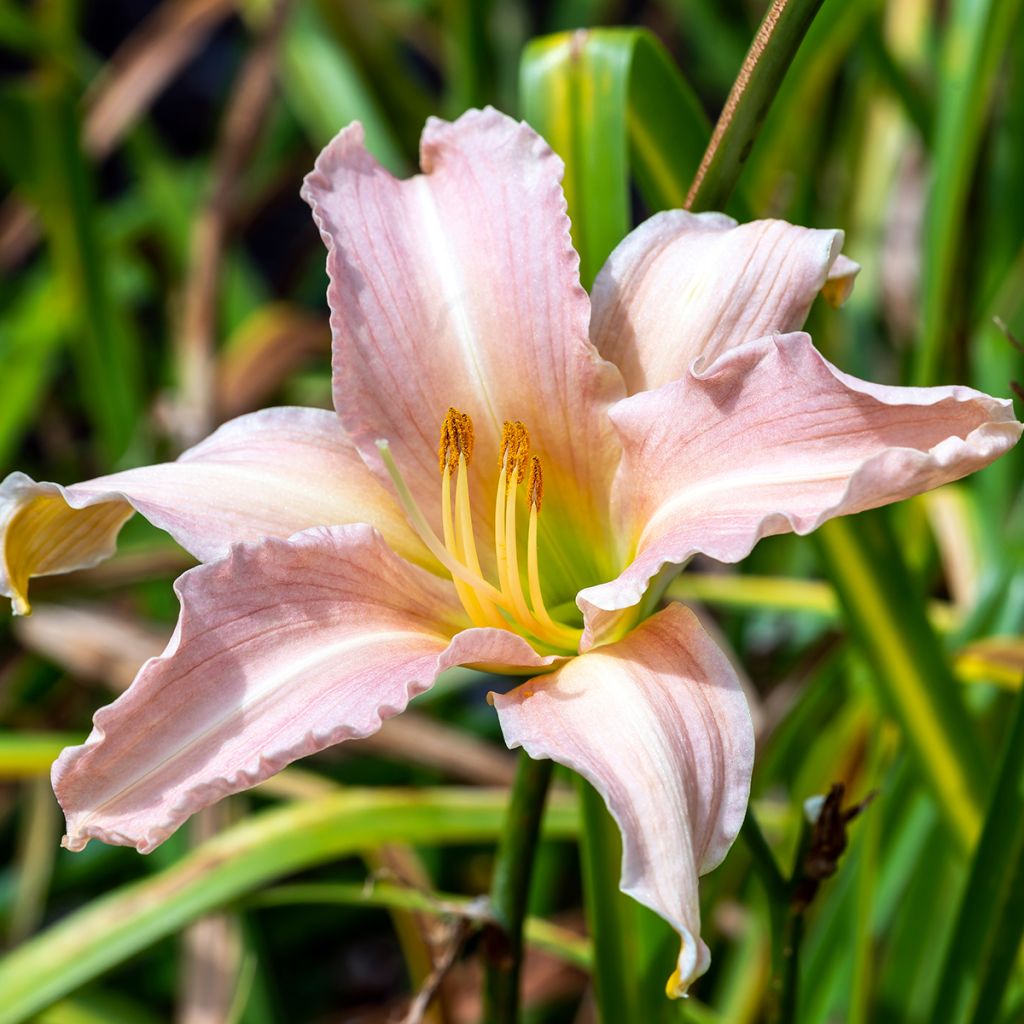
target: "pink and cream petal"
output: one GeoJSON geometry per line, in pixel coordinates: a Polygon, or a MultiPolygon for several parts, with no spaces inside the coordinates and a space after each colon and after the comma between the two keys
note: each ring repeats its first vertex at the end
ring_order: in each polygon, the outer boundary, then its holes
{"type": "Polygon", "coordinates": [[[646,621],[622,641],[584,654],[553,672],[493,698],[508,746],[522,746],[532,758],[549,758],[578,772],[599,790],[622,831],[624,852],[621,889],[667,920],[681,936],[681,951],[667,990],[672,997],[684,994],[688,985],[708,967],[709,953],[700,936],[698,877],[720,863],[737,834],[745,814],[754,752],[754,738],[748,709],[734,670],[689,609],[674,604],[646,621]]]}
{"type": "Polygon", "coordinates": [[[657,388],[684,375],[692,360],[702,354],[709,363],[730,347],[776,331],[785,332],[800,329],[819,290],[834,304],[843,301],[851,290],[858,265],[840,255],[843,231],[807,229],[774,219],[740,224],[719,213],[694,214],[677,210],[657,214],[634,230],[613,252],[594,283],[591,339],[601,353],[620,368],[630,394],[657,388]]]}
{"type": "Polygon", "coordinates": [[[65,750],[53,768],[53,784],[67,819],[66,847],[78,851],[92,838],[149,852],[169,836],[189,815],[229,794],[257,784],[292,761],[341,741],[371,734],[450,666],[468,662],[502,662],[532,672],[552,664],[514,635],[491,629],[459,631],[463,619],[451,585],[399,559],[371,526],[310,529],[289,539],[236,545],[225,559],[189,570],[175,584],[182,608],[177,628],[164,654],[147,662],[125,694],[95,715],[94,728],[84,745],[65,750]]]}
{"type": "Polygon", "coordinates": [[[221,557],[233,543],[268,536],[285,537],[313,526],[367,522],[377,527],[400,554],[427,566],[432,559],[410,529],[396,501],[366,468],[332,412],[317,409],[275,408],[233,419],[174,462],[133,469],[69,486],[35,482],[20,472],[9,475],[0,486],[0,592],[12,598],[17,613],[28,612],[27,592],[29,577],[56,574],[93,565],[112,555],[120,528],[135,510],[172,536],[202,562],[221,557]]]}
{"type": "Polygon", "coordinates": [[[438,530],[440,521],[437,443],[441,423],[450,405],[472,416],[477,454],[471,469],[474,501],[482,528],[478,541],[488,549],[503,421],[522,420],[545,467],[549,529],[572,506],[574,527],[563,538],[585,562],[591,561],[606,513],[608,491],[619,453],[605,413],[610,402],[625,394],[617,370],[599,358],[588,339],[589,299],[580,284],[561,185],[563,163],[533,130],[492,109],[468,112],[453,123],[429,119],[421,141],[422,175],[397,181],[366,152],[361,125],[351,124],[322,152],[303,189],[328,249],[329,297],[334,345],[335,404],[343,424],[368,462],[384,478],[375,441],[386,438],[413,494],[438,530]]]}
{"type": "Polygon", "coordinates": [[[816,351],[805,333],[768,337],[733,348],[708,366],[699,360],[685,378],[619,403],[610,413],[626,451],[617,486],[625,532],[633,541],[634,559],[615,581],[585,590],[578,597],[590,624],[585,646],[609,633],[620,611],[640,603],[650,581],[666,565],[680,565],[699,552],[726,563],[743,559],[761,537],[785,532],[808,533],[830,518],[898,501],[977,471],[1011,448],[1022,434],[1010,401],[993,398],[966,387],[905,388],[869,384],[837,370],[816,351]]]}

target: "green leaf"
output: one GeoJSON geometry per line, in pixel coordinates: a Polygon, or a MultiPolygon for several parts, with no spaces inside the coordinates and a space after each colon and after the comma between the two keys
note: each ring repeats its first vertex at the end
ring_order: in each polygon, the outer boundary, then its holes
{"type": "Polygon", "coordinates": [[[91,175],[79,145],[80,127],[75,96],[59,75],[53,74],[40,80],[34,122],[39,175],[33,194],[46,230],[57,279],[74,304],[77,314],[71,339],[82,397],[108,462],[123,456],[135,432],[142,402],[139,352],[126,321],[114,303],[107,255],[95,205],[91,175]]]}
{"type": "MultiPolygon", "coordinates": [[[[275,878],[390,842],[430,844],[493,841],[504,826],[506,794],[502,791],[451,789],[394,790],[355,789],[257,814],[197,848],[173,866],[95,900],[0,960],[0,1024],[15,1024],[203,914],[248,893],[275,878]]],[[[552,794],[545,821],[548,835],[568,838],[577,826],[575,802],[565,795],[552,794]]]]}
{"type": "Polygon", "coordinates": [[[967,1019],[972,1010],[974,1021],[994,1020],[1021,940],[1024,917],[1022,910],[1024,867],[1024,691],[1016,698],[1016,711],[986,815],[985,822],[962,895],[951,942],[947,951],[931,1015],[932,1024],[956,1024],[967,1019]]]}
{"type": "Polygon", "coordinates": [[[446,104],[450,115],[456,116],[469,107],[480,106],[494,98],[495,58],[488,35],[488,24],[493,17],[494,0],[443,0],[441,6],[446,30],[448,55],[448,82],[446,104]]]}
{"type": "Polygon", "coordinates": [[[923,385],[936,384],[943,364],[944,350],[953,322],[951,300],[958,298],[956,274],[964,252],[962,232],[967,221],[966,210],[970,186],[1000,64],[1020,7],[1020,0],[956,0],[946,37],[938,100],[933,184],[926,209],[922,278],[924,288],[922,338],[915,352],[913,384],[923,385]]]}
{"type": "Polygon", "coordinates": [[[688,183],[696,169],[709,132],[707,120],[692,90],[655,37],[643,29],[600,29],[555,35],[533,41],[524,52],[520,72],[521,105],[525,119],[541,133],[566,163],[565,189],[584,286],[589,287],[604,260],[631,227],[629,185],[631,171],[651,212],[682,206],[688,183]]]}
{"type": "Polygon", "coordinates": [[[825,0],[795,55],[758,133],[757,143],[743,169],[739,185],[745,197],[759,209],[778,207],[780,182],[789,176],[808,188],[806,164],[808,151],[817,129],[830,121],[829,103],[831,87],[868,19],[876,15],[883,0],[863,0],[855,4],[846,0],[825,0]],[[795,118],[792,111],[800,111],[801,116],[795,118]]]}
{"type": "Polygon", "coordinates": [[[880,512],[860,515],[856,520],[841,517],[826,524],[814,535],[846,613],[847,623],[873,668],[872,677],[885,707],[899,722],[921,772],[952,833],[964,852],[972,847],[980,828],[986,769],[982,749],[939,642],[924,613],[921,600],[913,588],[902,555],[880,512]]]}
{"type": "Polygon", "coordinates": [[[36,415],[58,362],[57,356],[67,336],[67,308],[61,301],[63,294],[55,285],[51,275],[23,285],[20,293],[5,311],[0,329],[0,361],[4,375],[4,400],[0,405],[0,465],[8,465],[24,433],[36,415]]]}
{"type": "Polygon", "coordinates": [[[315,7],[307,3],[298,6],[290,18],[282,44],[280,78],[281,88],[296,117],[316,147],[324,146],[344,127],[353,120],[362,121],[365,130],[368,149],[393,173],[406,171],[407,163],[382,112],[355,65],[337,41],[332,39],[315,7]]]}
{"type": "Polygon", "coordinates": [[[758,131],[790,65],[823,0],[773,0],[756,34],[715,129],[687,198],[686,206],[699,210],[722,209],[731,195],[758,131]]]}

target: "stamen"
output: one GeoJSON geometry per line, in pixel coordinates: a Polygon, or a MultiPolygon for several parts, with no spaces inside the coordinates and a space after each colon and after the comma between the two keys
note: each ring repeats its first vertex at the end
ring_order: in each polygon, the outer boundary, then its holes
{"type": "MultiPolygon", "coordinates": [[[[498,483],[495,507],[495,546],[501,592],[510,597],[513,592],[510,585],[511,576],[519,574],[514,557],[509,561],[506,524],[508,506],[508,487],[515,474],[518,483],[522,481],[523,463],[529,452],[529,436],[525,426],[521,421],[505,421],[502,430],[498,483]]],[[[513,483],[512,491],[514,502],[515,487],[513,483]]]]}
{"type": "MultiPolygon", "coordinates": [[[[505,550],[508,579],[508,590],[502,589],[511,600],[520,621],[528,622],[532,617],[526,604],[519,572],[517,547],[516,512],[517,485],[507,488],[505,511],[505,550]]],[[[516,455],[516,483],[521,482],[523,475],[520,471],[522,446],[520,445],[516,455]]]]}
{"type": "Polygon", "coordinates": [[[553,620],[544,604],[540,583],[537,544],[538,515],[543,499],[543,479],[540,460],[531,454],[528,430],[521,421],[507,421],[503,426],[495,508],[495,548],[500,590],[485,579],[480,566],[473,524],[469,483],[469,467],[474,445],[473,425],[469,416],[452,407],[448,410],[441,427],[438,450],[441,485],[443,545],[416,504],[395,463],[386,442],[378,441],[381,456],[413,528],[452,577],[459,598],[473,625],[512,628],[553,651],[576,649],[582,631],[553,620]],[[517,488],[527,480],[526,495],[529,511],[527,570],[531,608],[524,593],[517,552],[517,488]],[[455,478],[454,508],[451,478],[455,478]]]}
{"type": "Polygon", "coordinates": [[[543,498],[543,477],[540,460],[535,456],[531,463],[530,477],[528,485],[528,498],[530,509],[528,529],[527,569],[531,604],[535,616],[548,628],[559,628],[550,615],[544,602],[540,584],[537,537],[538,529],[538,520],[543,498]]]}
{"type": "Polygon", "coordinates": [[[382,460],[396,490],[398,498],[409,519],[410,524],[429,550],[452,576],[469,584],[478,595],[509,611],[508,603],[498,590],[480,576],[472,573],[441,543],[416,503],[395,462],[387,440],[377,440],[376,444],[381,455],[382,460]]]}
{"type": "Polygon", "coordinates": [[[502,452],[498,478],[494,515],[495,547],[496,560],[499,577],[499,585],[503,594],[509,593],[509,579],[505,533],[505,512],[507,485],[510,474],[508,450],[509,446],[509,433],[512,425],[506,421],[504,425],[501,444],[502,452]]]}
{"type": "Polygon", "coordinates": [[[455,499],[456,521],[462,561],[476,576],[482,577],[475,541],[468,484],[468,470],[466,454],[462,453],[459,457],[455,499]]]}
{"type": "MultiPolygon", "coordinates": [[[[442,474],[442,520],[445,548],[456,560],[458,556],[451,504],[451,474],[446,464],[442,474]]],[[[474,624],[495,624],[491,616],[485,610],[485,606],[472,587],[457,577],[452,578],[461,603],[474,624]]],[[[498,615],[499,625],[504,624],[498,615]]]]}
{"type": "Polygon", "coordinates": [[[467,463],[471,460],[474,444],[474,434],[471,420],[468,414],[461,413],[453,407],[449,407],[441,428],[439,447],[439,468],[443,475],[446,468],[453,473],[457,470],[459,455],[465,455],[467,463]]]}

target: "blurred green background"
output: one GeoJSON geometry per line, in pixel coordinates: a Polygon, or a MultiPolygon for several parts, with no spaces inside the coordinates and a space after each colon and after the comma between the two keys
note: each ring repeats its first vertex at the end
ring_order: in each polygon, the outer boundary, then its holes
{"type": "MultiPolygon", "coordinates": [[[[371,149],[395,173],[412,173],[423,120],[488,102],[530,120],[568,160],[567,189],[586,280],[627,227],[664,205],[680,205],[766,4],[710,0],[518,2],[133,0],[0,2],[0,465],[64,483],[175,455],[223,419],[267,405],[331,403],[323,247],[297,190],[319,149],[350,119],[363,120],[371,149]],[[529,43],[534,38],[584,27],[590,34],[529,43]]],[[[197,818],[150,857],[94,844],[77,856],[57,849],[62,825],[47,781],[51,759],[166,641],[177,609],[168,581],[190,562],[166,537],[133,519],[114,560],[96,569],[37,583],[31,619],[0,618],[0,943],[19,952],[0,962],[0,1022],[293,1022],[399,1020],[438,956],[460,950],[426,1021],[471,1022],[479,1013],[478,942],[431,893],[484,894],[512,768],[478,674],[457,673],[374,738],[330,751],[197,818]],[[389,787],[376,802],[362,787],[389,787]]],[[[850,846],[801,919],[799,1022],[1024,1022],[1024,983],[1019,954],[1024,908],[1024,740],[1019,711],[1024,655],[1022,464],[1017,452],[968,481],[808,539],[772,538],[741,567],[691,566],[672,595],[693,602],[746,669],[759,739],[753,806],[769,843],[787,868],[801,837],[802,801],[842,781],[850,803],[878,794],[850,829],[850,846]]],[[[851,301],[839,313],[816,306],[808,326],[821,350],[845,370],[883,383],[966,383],[1005,397],[1024,371],[1014,336],[1024,337],[1024,21],[1017,0],[824,0],[778,91],[754,98],[768,109],[726,209],[847,231],[846,252],[864,266],[851,301]]],[[[701,891],[713,966],[685,1004],[661,998],[675,939],[647,914],[631,914],[631,971],[642,990],[638,1021],[756,1022],[772,1016],[772,935],[780,932],[742,839],[701,891]]],[[[555,793],[535,881],[525,991],[530,1021],[594,1020],[572,788],[555,793]]]]}

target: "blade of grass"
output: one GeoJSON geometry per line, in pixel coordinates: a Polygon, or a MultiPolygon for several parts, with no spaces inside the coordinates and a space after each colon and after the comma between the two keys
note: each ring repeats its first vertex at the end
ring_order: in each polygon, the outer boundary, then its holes
{"type": "Polygon", "coordinates": [[[937,383],[942,368],[945,347],[955,320],[950,303],[958,298],[956,273],[964,248],[962,242],[967,199],[997,75],[1012,26],[1020,10],[1020,0],[956,0],[946,36],[938,102],[936,108],[934,176],[926,212],[922,275],[924,290],[922,336],[915,353],[912,384],[922,385],[937,383]]]}
{"type": "Polygon", "coordinates": [[[495,63],[489,40],[488,25],[494,13],[494,0],[443,0],[441,7],[446,28],[448,56],[448,93],[445,104],[451,116],[456,116],[469,107],[480,106],[493,99],[495,63]]]}
{"type": "Polygon", "coordinates": [[[962,895],[952,938],[945,959],[931,1013],[932,1024],[958,1024],[980,1003],[987,1013],[980,1020],[994,1019],[1021,938],[1020,881],[1024,859],[1024,690],[1016,699],[1016,708],[984,824],[962,895]],[[988,981],[983,994],[980,987],[986,976],[988,981]],[[1008,964],[1004,956],[1012,949],[1008,964]],[[992,972],[995,960],[999,967],[992,972]]]}
{"type": "Polygon", "coordinates": [[[106,253],[94,203],[92,180],[79,143],[80,126],[74,98],[60,75],[54,72],[40,80],[35,121],[40,178],[35,195],[46,230],[58,279],[80,312],[72,339],[80,390],[106,462],[113,462],[124,454],[134,434],[141,409],[139,353],[126,328],[126,322],[113,305],[106,253]]]}
{"type": "Polygon", "coordinates": [[[979,831],[987,768],[982,749],[939,642],[927,620],[896,543],[881,513],[861,515],[856,521],[844,518],[827,523],[814,535],[846,613],[848,625],[872,667],[872,676],[883,703],[899,722],[919,769],[962,851],[970,851],[979,831]]]}
{"type": "MultiPolygon", "coordinates": [[[[0,960],[0,1024],[16,1024],[202,914],[246,894],[270,880],[387,842],[432,843],[493,841],[504,827],[506,794],[502,791],[445,789],[397,790],[382,789],[350,789],[335,795],[260,813],[203,844],[171,867],[93,901],[0,960]]],[[[574,801],[554,794],[544,821],[548,835],[567,837],[575,832],[577,820],[574,801]]]]}
{"type": "MultiPolygon", "coordinates": [[[[1024,942],[1024,856],[1019,856],[1005,892],[1005,899],[995,926],[991,928],[990,946],[992,953],[979,984],[979,992],[971,1024],[983,1024],[996,1019],[1012,977],[1015,965],[1019,963],[1021,947],[1024,942]]],[[[1019,1007],[1015,1012],[1011,1006],[1001,1019],[1005,1021],[1021,1019],[1019,1007]]]]}
{"type": "Polygon", "coordinates": [[[45,391],[58,364],[57,356],[67,337],[67,310],[62,302],[63,294],[56,286],[51,274],[38,280],[22,284],[21,292],[4,312],[4,325],[0,330],[0,361],[4,374],[4,400],[0,405],[0,465],[8,465],[24,433],[39,409],[45,391]]]}
{"type": "Polygon", "coordinates": [[[58,811],[47,779],[36,778],[22,787],[21,826],[15,863],[17,882],[8,923],[8,941],[12,946],[22,942],[36,929],[42,919],[52,876],[59,834],[58,811]]]}
{"type": "Polygon", "coordinates": [[[717,123],[687,196],[685,204],[687,209],[704,210],[722,208],[732,192],[759,129],[798,48],[820,7],[823,0],[773,0],[756,34],[717,123]]]}
{"type": "Polygon", "coordinates": [[[369,149],[393,173],[406,171],[407,163],[379,106],[356,67],[337,40],[331,38],[315,6],[304,2],[298,5],[290,19],[282,46],[280,84],[286,99],[314,147],[322,147],[346,124],[357,119],[363,122],[369,149]]]}

